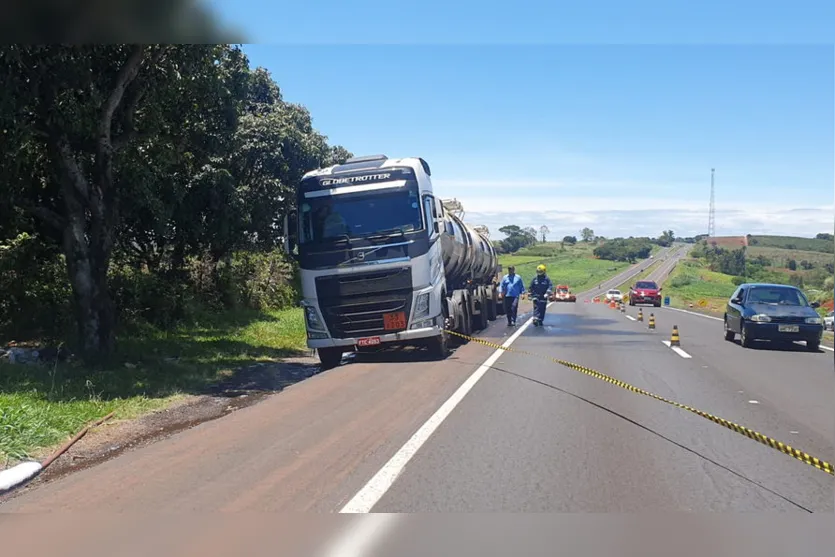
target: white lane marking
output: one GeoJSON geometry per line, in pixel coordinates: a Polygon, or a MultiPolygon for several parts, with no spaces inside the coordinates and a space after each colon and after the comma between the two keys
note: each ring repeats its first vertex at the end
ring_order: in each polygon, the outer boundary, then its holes
{"type": "Polygon", "coordinates": [[[719,321],[725,321],[721,318],[720,318],[695,312],[689,311],[668,306],[663,306],[664,308],[669,310],[676,311],[692,315],[706,318],[719,321]]]}
{"type": "Polygon", "coordinates": [[[759,401],[755,400],[749,400],[748,402],[751,404],[759,404],[759,401]]]}
{"type": "Polygon", "coordinates": [[[632,321],[636,321],[636,318],[632,317],[633,316],[626,315],[626,318],[632,320],[632,321]]]}
{"type": "Polygon", "coordinates": [[[402,515],[393,513],[380,513],[365,517],[358,517],[352,521],[346,529],[342,531],[330,545],[324,555],[328,557],[361,557],[369,554],[372,547],[381,540],[384,535],[388,533],[402,515]]]}
{"type": "Polygon", "coordinates": [[[683,358],[689,359],[693,357],[678,346],[671,346],[671,341],[667,340],[664,340],[661,342],[671,349],[683,358]]]}
{"type": "MultiPolygon", "coordinates": [[[[466,380],[367,483],[354,496],[340,511],[340,513],[370,513],[372,508],[385,494],[389,490],[408,463],[434,432],[449,415],[505,351],[497,348],[494,353],[470,376],[466,380]]],[[[513,344],[531,324],[534,319],[530,318],[512,335],[501,345],[506,348],[513,344]]],[[[550,307],[554,302],[550,302],[546,307],[550,307]]]]}

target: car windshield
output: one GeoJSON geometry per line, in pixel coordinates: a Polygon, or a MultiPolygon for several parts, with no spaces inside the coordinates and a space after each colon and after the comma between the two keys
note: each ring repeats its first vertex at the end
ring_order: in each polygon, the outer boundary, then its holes
{"type": "Polygon", "coordinates": [[[641,289],[657,289],[657,287],[656,283],[649,281],[640,281],[636,283],[636,288],[641,289]]]}
{"type": "Polygon", "coordinates": [[[611,290],[607,293],[614,295],[619,295],[620,293],[620,291],[618,290],[611,290]]]}
{"type": "Polygon", "coordinates": [[[747,302],[751,304],[761,304],[784,305],[805,307],[809,305],[804,295],[798,289],[787,287],[764,287],[754,287],[750,289],[747,298],[747,302]]]}
{"type": "Polygon", "coordinates": [[[418,193],[416,188],[399,188],[386,191],[356,192],[301,199],[299,204],[300,244],[306,244],[379,235],[392,235],[421,230],[423,226],[418,193]]]}

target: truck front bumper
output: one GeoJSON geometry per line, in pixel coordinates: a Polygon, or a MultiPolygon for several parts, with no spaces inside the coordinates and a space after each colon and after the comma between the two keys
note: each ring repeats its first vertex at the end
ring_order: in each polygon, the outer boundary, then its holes
{"type": "MultiPolygon", "coordinates": [[[[397,343],[407,344],[413,341],[440,336],[442,332],[442,317],[438,316],[432,320],[435,324],[431,326],[405,330],[394,333],[378,335],[368,338],[379,339],[379,345],[397,343]]],[[[308,337],[307,346],[312,349],[334,347],[341,347],[352,348],[357,345],[362,338],[312,338],[308,337]]]]}

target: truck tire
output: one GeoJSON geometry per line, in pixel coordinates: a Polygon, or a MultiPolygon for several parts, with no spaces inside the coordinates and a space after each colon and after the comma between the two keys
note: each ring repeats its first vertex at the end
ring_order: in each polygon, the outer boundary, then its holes
{"type": "Polygon", "coordinates": [[[443,360],[449,355],[449,347],[448,336],[446,332],[442,331],[440,335],[429,339],[427,343],[427,347],[429,352],[430,358],[434,360],[443,360]]]}
{"type": "Polygon", "coordinates": [[[497,293],[495,289],[491,289],[488,293],[487,306],[487,317],[489,321],[493,321],[497,319],[497,293]]]}
{"type": "Polygon", "coordinates": [[[343,351],[343,347],[328,347],[326,348],[318,348],[317,351],[320,361],[320,367],[321,371],[325,371],[337,367],[341,362],[343,351]]]}
{"type": "Polygon", "coordinates": [[[480,331],[486,329],[488,325],[488,302],[486,292],[484,289],[479,289],[476,294],[479,307],[479,313],[474,316],[473,330],[480,331]]]}
{"type": "Polygon", "coordinates": [[[466,293],[460,290],[453,293],[453,303],[452,307],[454,314],[455,328],[456,332],[467,336],[471,336],[471,318],[467,301],[466,293]]]}

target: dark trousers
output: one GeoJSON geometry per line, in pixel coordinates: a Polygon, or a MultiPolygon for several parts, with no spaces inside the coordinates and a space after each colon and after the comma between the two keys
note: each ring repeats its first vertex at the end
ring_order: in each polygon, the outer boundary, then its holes
{"type": "Polygon", "coordinates": [[[508,324],[515,322],[517,318],[518,306],[518,297],[505,297],[503,301],[508,324]]]}
{"type": "Polygon", "coordinates": [[[547,301],[543,299],[536,297],[534,304],[534,316],[538,318],[542,321],[544,321],[547,305],[547,301]]]}

